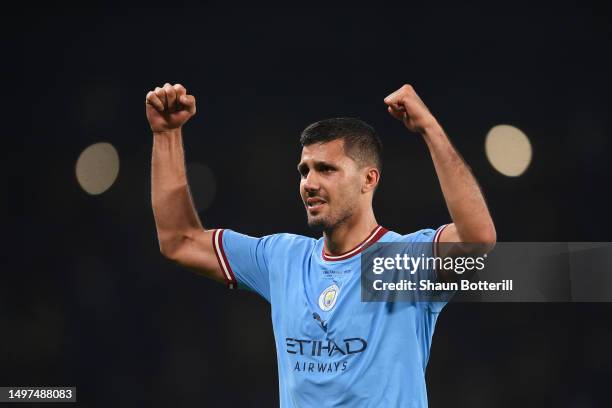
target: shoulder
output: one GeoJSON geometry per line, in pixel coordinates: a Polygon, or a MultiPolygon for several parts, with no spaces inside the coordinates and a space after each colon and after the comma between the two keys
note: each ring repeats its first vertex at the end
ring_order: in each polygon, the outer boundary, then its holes
{"type": "Polygon", "coordinates": [[[316,240],[312,238],[290,233],[279,233],[267,235],[260,237],[255,237],[240,233],[237,232],[230,229],[221,230],[219,234],[223,236],[224,243],[229,241],[251,243],[252,245],[261,246],[268,248],[273,247],[289,247],[293,248],[297,246],[306,247],[311,247],[316,244],[316,240]]]}
{"type": "Polygon", "coordinates": [[[294,246],[311,247],[316,245],[317,241],[313,238],[291,233],[278,233],[276,234],[268,235],[261,238],[271,242],[278,245],[294,246]]]}
{"type": "Polygon", "coordinates": [[[262,237],[263,250],[269,262],[273,264],[281,264],[286,266],[291,265],[300,265],[306,259],[310,258],[317,243],[315,239],[309,237],[288,233],[279,233],[262,237]]]}
{"type": "Polygon", "coordinates": [[[428,228],[421,229],[407,234],[401,234],[394,231],[389,231],[381,238],[380,242],[429,242],[434,240],[439,233],[444,226],[436,229],[428,228]]]}

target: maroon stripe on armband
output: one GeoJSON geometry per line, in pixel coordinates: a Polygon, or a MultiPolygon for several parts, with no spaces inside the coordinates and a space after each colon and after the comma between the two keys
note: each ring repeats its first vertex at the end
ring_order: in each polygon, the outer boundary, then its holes
{"type": "Polygon", "coordinates": [[[236,289],[237,285],[237,282],[226,255],[223,247],[223,243],[222,239],[224,231],[224,229],[218,229],[213,231],[212,239],[214,251],[220,266],[222,270],[225,281],[229,289],[236,289]]]}
{"type": "Polygon", "coordinates": [[[441,226],[436,230],[433,241],[432,240],[433,250],[432,252],[435,259],[438,255],[438,251],[437,249],[439,240],[442,232],[448,225],[449,224],[444,224],[446,225],[441,226]]]}

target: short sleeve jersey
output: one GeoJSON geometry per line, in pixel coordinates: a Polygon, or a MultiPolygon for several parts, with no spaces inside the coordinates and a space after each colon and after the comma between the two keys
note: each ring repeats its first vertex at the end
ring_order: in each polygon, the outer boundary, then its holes
{"type": "Polygon", "coordinates": [[[434,255],[436,242],[444,226],[437,229],[425,229],[406,235],[401,235],[379,226],[358,246],[342,255],[332,256],[325,253],[323,238],[317,239],[291,234],[279,234],[255,238],[228,230],[214,230],[213,245],[229,288],[244,288],[256,292],[270,303],[277,355],[281,407],[427,407],[425,373],[433,332],[438,314],[444,305],[422,302],[361,302],[360,253],[374,242],[429,243],[426,256],[434,255]]]}

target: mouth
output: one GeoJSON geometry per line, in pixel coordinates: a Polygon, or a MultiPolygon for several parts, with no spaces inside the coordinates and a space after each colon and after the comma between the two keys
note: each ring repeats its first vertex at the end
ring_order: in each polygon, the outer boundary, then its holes
{"type": "Polygon", "coordinates": [[[324,200],[320,198],[316,197],[310,197],[305,202],[308,212],[318,212],[327,202],[324,200]]]}

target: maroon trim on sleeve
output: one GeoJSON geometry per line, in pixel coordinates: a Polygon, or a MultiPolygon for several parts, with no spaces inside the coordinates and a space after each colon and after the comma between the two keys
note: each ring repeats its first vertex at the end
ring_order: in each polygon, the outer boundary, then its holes
{"type": "Polygon", "coordinates": [[[448,225],[449,224],[447,224],[440,226],[436,231],[432,242],[433,248],[432,252],[434,258],[437,258],[437,252],[438,252],[437,248],[440,237],[442,232],[448,225]]]}
{"type": "Polygon", "coordinates": [[[226,284],[229,289],[237,289],[237,283],[236,279],[226,255],[223,247],[223,243],[222,239],[224,231],[224,229],[217,229],[213,231],[212,240],[214,251],[222,271],[226,284]]]}

